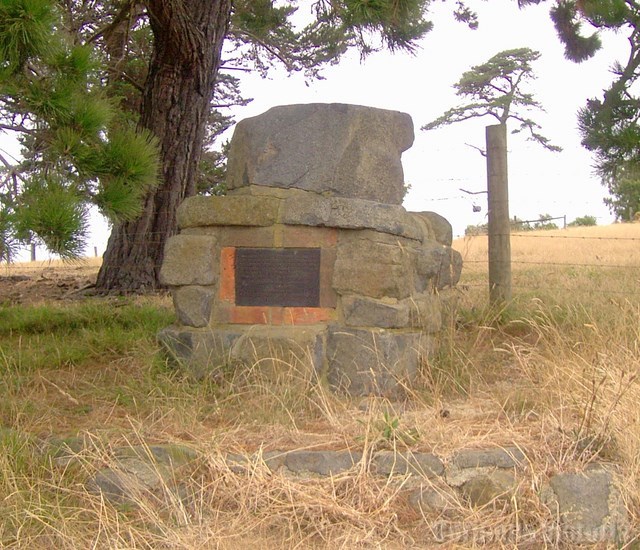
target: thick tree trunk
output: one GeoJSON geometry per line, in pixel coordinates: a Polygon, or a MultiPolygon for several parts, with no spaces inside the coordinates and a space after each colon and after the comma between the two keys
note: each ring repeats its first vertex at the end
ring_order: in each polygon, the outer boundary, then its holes
{"type": "Polygon", "coordinates": [[[137,220],[120,224],[112,230],[96,285],[99,290],[141,291],[157,288],[166,240],[176,231],[176,210],[181,200],[195,193],[195,178],[201,154],[207,116],[221,58],[221,51],[231,11],[232,0],[147,0],[146,4],[154,36],[154,50],[149,69],[142,106],[141,125],[151,130],[158,138],[160,144],[162,173],[160,185],[146,197],[143,213],[137,220]]]}

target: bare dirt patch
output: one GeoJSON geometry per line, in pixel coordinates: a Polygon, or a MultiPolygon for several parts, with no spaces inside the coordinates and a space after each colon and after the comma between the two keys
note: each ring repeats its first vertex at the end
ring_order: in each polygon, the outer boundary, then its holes
{"type": "Polygon", "coordinates": [[[101,261],[98,257],[70,263],[54,260],[37,262],[6,264],[0,265],[0,304],[5,305],[33,304],[79,298],[94,287],[101,261]]]}

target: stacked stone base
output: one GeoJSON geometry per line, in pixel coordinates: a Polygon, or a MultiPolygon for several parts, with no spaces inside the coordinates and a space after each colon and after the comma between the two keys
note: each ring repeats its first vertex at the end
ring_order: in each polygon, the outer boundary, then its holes
{"type": "Polygon", "coordinates": [[[442,325],[442,293],[457,282],[461,267],[460,255],[451,249],[450,224],[435,213],[409,213],[401,207],[362,200],[330,197],[295,189],[282,190],[256,186],[246,188],[224,197],[194,197],[185,201],[177,213],[181,232],[168,242],[161,277],[171,287],[178,323],[160,332],[160,340],[175,358],[198,377],[230,365],[280,365],[281,369],[306,365],[310,373],[339,390],[355,395],[396,395],[413,381],[423,358],[433,350],[433,342],[442,325]],[[240,299],[237,268],[239,255],[248,250],[271,253],[289,250],[312,250],[318,262],[316,288],[318,302],[309,307],[285,303],[273,305],[245,303],[240,299]]]}
{"type": "Polygon", "coordinates": [[[163,329],[158,337],[177,362],[185,366],[195,377],[215,376],[216,372],[239,366],[257,368],[273,377],[292,372],[318,382],[327,381],[333,390],[353,395],[381,395],[397,397],[414,381],[422,359],[430,353],[434,345],[434,337],[421,332],[319,325],[299,327],[250,326],[232,325],[225,327],[197,329],[173,326],[163,329]]]}

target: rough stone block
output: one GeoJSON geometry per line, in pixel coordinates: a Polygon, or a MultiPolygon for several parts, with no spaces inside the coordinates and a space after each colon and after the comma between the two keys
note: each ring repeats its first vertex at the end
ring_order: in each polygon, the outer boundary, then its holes
{"type": "Polygon", "coordinates": [[[449,287],[453,287],[456,286],[460,279],[463,263],[461,254],[457,251],[449,247],[444,247],[440,256],[440,263],[438,272],[435,278],[435,287],[439,290],[449,287]]]}
{"type": "Polygon", "coordinates": [[[218,273],[216,240],[215,236],[197,235],[181,235],[174,236],[169,239],[165,248],[164,259],[160,273],[160,280],[162,284],[170,286],[195,285],[210,286],[216,282],[218,273]]]}
{"type": "Polygon", "coordinates": [[[393,475],[405,475],[410,474],[420,476],[426,478],[431,478],[443,475],[444,471],[444,465],[438,457],[430,453],[422,453],[418,452],[412,453],[399,453],[392,451],[379,451],[372,460],[373,474],[388,476],[393,475]]]}
{"type": "Polygon", "coordinates": [[[423,243],[419,249],[411,248],[411,264],[415,270],[415,276],[419,282],[417,285],[422,293],[426,289],[431,289],[435,287],[435,280],[438,276],[439,272],[444,261],[444,250],[442,246],[431,241],[423,243]]]}
{"type": "Polygon", "coordinates": [[[291,366],[296,369],[311,368],[319,374],[323,368],[325,351],[325,326],[290,327],[253,326],[219,329],[192,329],[171,326],[160,331],[157,338],[176,362],[197,378],[215,374],[218,369],[231,365],[242,364],[246,366],[258,365],[264,373],[276,376],[291,366]]]}
{"type": "Polygon", "coordinates": [[[455,285],[459,279],[462,263],[460,253],[433,241],[429,241],[421,243],[398,236],[394,236],[371,230],[357,230],[353,231],[342,231],[339,235],[333,285],[338,294],[357,294],[373,298],[392,298],[400,300],[430,291],[455,285]]]}
{"type": "Polygon", "coordinates": [[[88,480],[86,487],[90,492],[99,493],[107,500],[119,505],[125,504],[132,506],[136,506],[153,494],[157,497],[162,488],[169,486],[175,489],[176,476],[176,469],[194,461],[198,455],[193,449],[181,445],[163,444],[116,448],[114,453],[115,465],[100,470],[88,480]]]}
{"type": "Polygon", "coordinates": [[[354,395],[380,395],[391,396],[402,394],[404,384],[410,384],[415,377],[421,355],[422,335],[417,332],[395,332],[379,329],[353,329],[338,327],[330,327],[327,338],[328,381],[334,389],[354,395]]]}
{"type": "Polygon", "coordinates": [[[405,242],[399,237],[393,242],[378,239],[381,234],[370,231],[359,231],[349,235],[341,235],[334,268],[333,287],[339,294],[358,294],[373,298],[387,298],[402,299],[412,295],[415,291],[412,261],[409,242],[405,242]]]}
{"type": "Polygon", "coordinates": [[[178,208],[177,215],[178,226],[182,229],[193,227],[218,226],[269,226],[276,222],[281,202],[278,198],[264,197],[259,197],[248,195],[234,196],[195,196],[185,199],[178,208]]]}
{"type": "Polygon", "coordinates": [[[325,326],[295,326],[279,327],[271,326],[249,327],[234,341],[229,353],[233,361],[251,366],[257,364],[261,370],[277,374],[289,366],[298,367],[310,367],[319,374],[323,368],[325,349],[325,326]]]}
{"type": "Polygon", "coordinates": [[[461,493],[471,506],[476,507],[484,507],[490,504],[502,506],[508,504],[511,499],[515,494],[517,489],[517,482],[513,472],[502,470],[496,470],[489,473],[484,473],[473,477],[466,482],[461,487],[461,493]]]}
{"type": "Polygon", "coordinates": [[[261,452],[262,459],[266,466],[272,471],[277,471],[281,469],[284,465],[286,457],[287,452],[277,451],[267,451],[262,453],[261,452]]]}
{"type": "Polygon", "coordinates": [[[233,363],[230,352],[234,341],[240,337],[241,333],[221,330],[213,331],[206,329],[185,328],[173,326],[169,326],[161,330],[157,336],[158,342],[163,346],[171,360],[195,378],[199,379],[209,376],[215,376],[219,370],[233,363]]]}
{"type": "Polygon", "coordinates": [[[88,492],[99,494],[106,500],[118,505],[136,506],[151,494],[158,491],[162,486],[172,483],[171,471],[163,465],[157,464],[152,464],[147,461],[134,458],[129,458],[118,461],[117,468],[105,468],[97,472],[87,483],[88,492]]]}
{"type": "Polygon", "coordinates": [[[410,491],[408,498],[408,505],[415,510],[421,513],[431,511],[440,512],[453,509],[459,506],[457,494],[444,484],[439,485],[433,485],[421,486],[410,491]]]}
{"type": "Polygon", "coordinates": [[[233,189],[252,184],[284,188],[293,187],[342,197],[359,198],[392,204],[401,204],[404,194],[404,180],[400,154],[413,144],[413,124],[409,115],[397,112],[352,105],[336,104],[306,104],[274,107],[261,115],[243,120],[237,124],[231,143],[228,166],[228,188],[233,189]]]}
{"type": "Polygon", "coordinates": [[[342,298],[342,308],[345,324],[349,326],[360,327],[401,328],[406,328],[409,324],[409,305],[407,302],[403,303],[379,300],[357,296],[349,295],[342,298]]]}
{"type": "Polygon", "coordinates": [[[415,291],[420,292],[427,290],[433,291],[434,289],[441,290],[447,287],[455,286],[459,279],[462,267],[462,258],[460,253],[449,247],[442,246],[434,241],[425,241],[418,247],[406,247],[407,254],[410,259],[411,275],[413,279],[413,286],[415,291]]]}
{"type": "Polygon", "coordinates": [[[286,453],[284,460],[284,466],[289,470],[296,473],[307,472],[315,473],[321,475],[335,475],[351,469],[361,460],[362,452],[340,451],[309,451],[299,450],[286,453]]]}
{"type": "Polygon", "coordinates": [[[323,248],[321,251],[320,276],[320,307],[335,308],[337,305],[337,294],[332,285],[335,263],[337,255],[336,248],[323,248]]]}
{"type": "Polygon", "coordinates": [[[385,204],[369,200],[335,197],[325,197],[314,193],[291,189],[290,194],[284,201],[280,221],[286,224],[308,226],[323,226],[346,229],[370,229],[393,235],[397,235],[419,241],[423,239],[423,229],[421,223],[412,216],[401,205],[385,204]]]}
{"type": "Polygon", "coordinates": [[[447,219],[434,212],[424,211],[422,212],[410,212],[408,213],[421,228],[423,232],[423,240],[433,240],[445,246],[451,246],[453,234],[451,225],[447,219]]]}
{"type": "Polygon", "coordinates": [[[457,453],[453,459],[453,464],[461,469],[472,468],[494,467],[501,468],[512,468],[522,466],[526,460],[524,453],[517,447],[509,447],[505,448],[483,449],[474,449],[462,450],[457,453]]]}
{"type": "Polygon", "coordinates": [[[280,221],[285,224],[317,227],[318,226],[337,227],[330,223],[331,213],[331,204],[328,198],[317,193],[304,191],[297,189],[289,189],[286,198],[283,202],[283,206],[280,221]]]}
{"type": "Polygon", "coordinates": [[[160,464],[170,467],[178,467],[192,462],[198,458],[198,452],[193,448],[178,444],[168,444],[148,444],[122,447],[114,449],[114,456],[119,459],[135,458],[149,462],[160,464]]]}
{"type": "Polygon", "coordinates": [[[422,241],[423,233],[419,223],[401,206],[393,204],[382,204],[371,201],[336,197],[329,198],[331,209],[328,225],[348,229],[370,229],[415,240],[422,241]]]}
{"type": "Polygon", "coordinates": [[[439,296],[430,292],[415,295],[400,302],[406,305],[409,311],[409,323],[411,327],[420,329],[427,334],[434,334],[440,331],[443,323],[442,306],[442,302],[439,296]]]}
{"type": "Polygon", "coordinates": [[[210,321],[213,305],[215,298],[215,289],[212,287],[190,286],[175,288],[172,293],[174,306],[179,322],[183,325],[195,327],[203,327],[208,325],[210,321]]]}
{"type": "Polygon", "coordinates": [[[604,469],[594,469],[579,473],[563,473],[553,476],[549,482],[554,495],[548,501],[553,513],[558,515],[560,520],[560,542],[567,542],[575,544],[596,543],[622,543],[629,532],[629,520],[619,492],[614,485],[612,474],[604,469]]]}

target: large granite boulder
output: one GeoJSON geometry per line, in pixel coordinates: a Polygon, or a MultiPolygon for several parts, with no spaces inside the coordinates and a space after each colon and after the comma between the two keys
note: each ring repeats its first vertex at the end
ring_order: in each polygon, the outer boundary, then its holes
{"type": "Polygon", "coordinates": [[[377,201],[384,203],[400,205],[405,193],[401,154],[412,145],[414,137],[412,118],[406,113],[347,104],[305,104],[274,107],[263,114],[240,121],[235,129],[229,154],[227,188],[231,190],[250,185],[301,189],[334,196],[377,201]]]}

